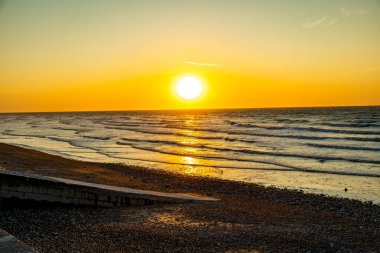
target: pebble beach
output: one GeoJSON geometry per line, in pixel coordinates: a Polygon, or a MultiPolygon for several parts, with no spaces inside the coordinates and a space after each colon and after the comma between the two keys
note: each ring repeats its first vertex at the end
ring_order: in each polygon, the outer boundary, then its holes
{"type": "Polygon", "coordinates": [[[112,208],[99,208],[68,206],[38,206],[8,207],[0,214],[0,227],[41,252],[380,252],[380,206],[369,202],[305,193],[301,191],[280,189],[249,183],[186,175],[165,171],[125,165],[76,161],[6,144],[0,144],[0,168],[111,185],[168,192],[184,192],[205,195],[219,198],[220,202],[138,207],[112,208]]]}

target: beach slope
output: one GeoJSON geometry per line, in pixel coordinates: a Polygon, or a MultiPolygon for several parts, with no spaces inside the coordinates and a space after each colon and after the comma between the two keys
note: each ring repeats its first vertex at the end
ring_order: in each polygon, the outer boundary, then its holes
{"type": "Polygon", "coordinates": [[[355,200],[344,199],[308,194],[297,191],[268,188],[253,184],[185,175],[158,170],[114,164],[106,164],[75,161],[36,151],[0,143],[0,168],[102,184],[167,192],[183,192],[205,195],[221,199],[217,202],[212,202],[130,208],[99,208],[64,206],[42,206],[31,208],[12,208],[4,210],[0,215],[0,226],[40,252],[227,252],[268,252],[324,252],[348,251],[359,252],[377,252],[380,248],[380,206],[355,200]]]}

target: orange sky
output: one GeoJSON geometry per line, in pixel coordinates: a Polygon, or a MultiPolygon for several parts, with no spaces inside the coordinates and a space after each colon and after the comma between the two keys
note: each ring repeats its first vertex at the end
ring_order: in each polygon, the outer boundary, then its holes
{"type": "Polygon", "coordinates": [[[369,105],[380,105],[380,2],[371,0],[355,1],[318,1],[314,3],[303,1],[215,1],[153,1],[143,0],[133,3],[125,1],[14,1],[0,1],[0,112],[47,111],[115,110],[268,107],[369,105]],[[204,96],[193,101],[180,100],[172,91],[173,82],[185,74],[197,75],[207,88],[204,96]]]}

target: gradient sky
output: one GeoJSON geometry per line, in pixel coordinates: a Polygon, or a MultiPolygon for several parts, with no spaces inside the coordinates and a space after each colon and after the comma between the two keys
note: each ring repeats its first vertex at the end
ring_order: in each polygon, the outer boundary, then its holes
{"type": "Polygon", "coordinates": [[[43,111],[112,110],[204,108],[278,107],[309,106],[380,105],[380,0],[321,0],[315,1],[293,0],[289,1],[277,0],[256,1],[252,0],[141,0],[137,1],[53,0],[0,0],[0,112],[43,111]],[[182,101],[172,93],[173,82],[185,74],[197,75],[206,85],[208,91],[202,98],[189,102],[182,101]]]}

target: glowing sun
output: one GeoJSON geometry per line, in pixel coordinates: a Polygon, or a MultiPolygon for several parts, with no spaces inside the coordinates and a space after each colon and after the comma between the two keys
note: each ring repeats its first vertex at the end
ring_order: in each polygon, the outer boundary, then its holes
{"type": "Polygon", "coordinates": [[[203,86],[202,84],[197,78],[193,77],[184,77],[179,80],[179,81],[176,86],[176,90],[179,96],[185,99],[191,100],[199,97],[203,90],[203,86]]]}

